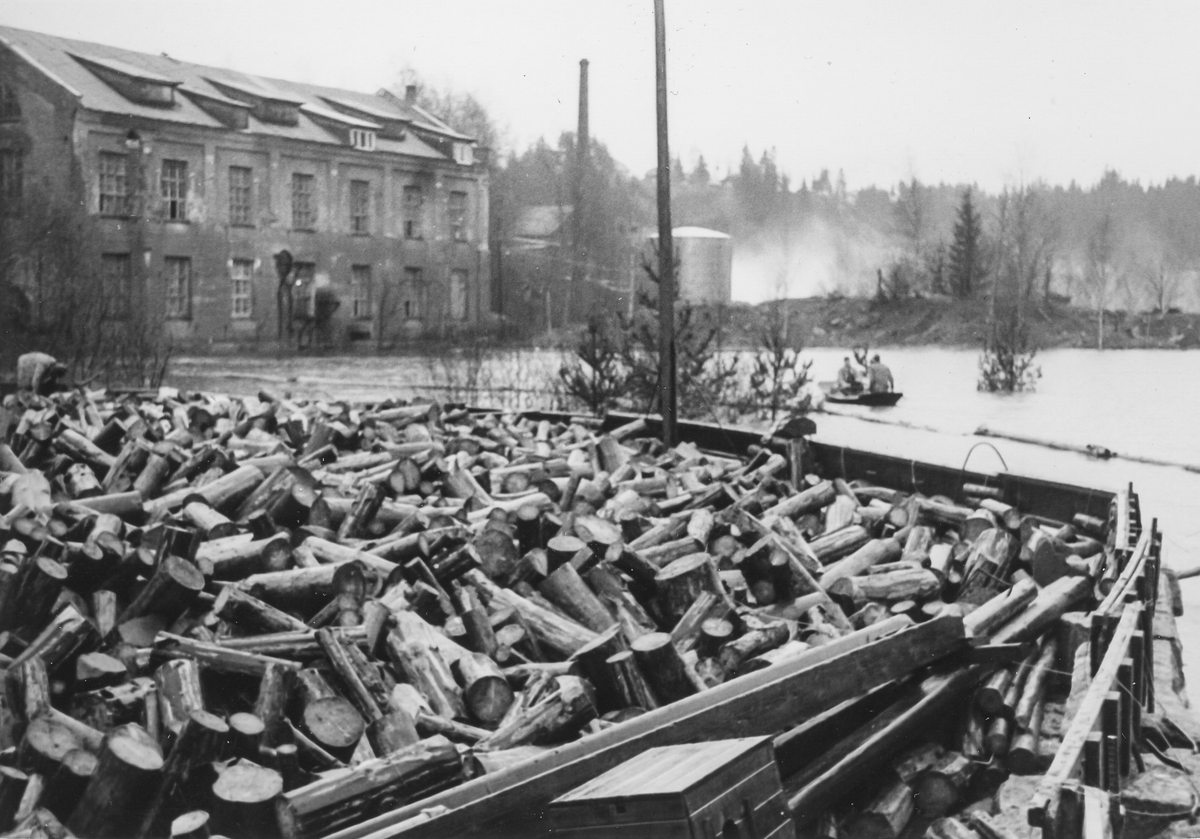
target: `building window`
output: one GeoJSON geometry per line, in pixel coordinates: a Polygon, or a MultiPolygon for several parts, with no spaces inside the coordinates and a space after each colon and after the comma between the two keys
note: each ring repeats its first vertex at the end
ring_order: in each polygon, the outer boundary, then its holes
{"type": "Polygon", "coordinates": [[[451,239],[455,241],[467,241],[467,192],[451,192],[449,198],[449,219],[451,239]]]}
{"type": "Polygon", "coordinates": [[[353,265],[352,270],[351,301],[352,305],[352,316],[356,319],[367,319],[371,318],[372,284],[372,276],[371,265],[353,265]]]}
{"type": "Polygon", "coordinates": [[[351,145],[357,149],[369,151],[374,150],[376,136],[374,131],[359,129],[351,129],[350,132],[351,145]]]}
{"type": "Polygon", "coordinates": [[[107,253],[101,255],[101,279],[103,296],[101,317],[108,320],[126,320],[130,317],[132,284],[131,273],[131,259],[129,253],[107,253]]]}
{"type": "Polygon", "coordinates": [[[422,239],[423,194],[420,186],[413,185],[403,187],[403,235],[409,239],[422,239]]]}
{"type": "Polygon", "coordinates": [[[252,170],[247,167],[230,166],[229,171],[229,202],[230,224],[244,226],[252,226],[252,170]]]}
{"type": "Polygon", "coordinates": [[[166,319],[187,320],[191,318],[191,259],[184,257],[164,257],[164,274],[166,287],[165,306],[166,319]]]}
{"type": "Polygon", "coordinates": [[[171,221],[186,221],[186,205],[188,186],[188,169],[186,161],[172,160],[162,160],[161,181],[161,191],[164,217],[171,221]]]}
{"type": "Polygon", "coordinates": [[[361,180],[352,180],[350,184],[350,207],[351,227],[354,234],[367,235],[369,231],[370,182],[361,180]]]}
{"type": "Polygon", "coordinates": [[[99,211],[101,215],[112,216],[127,216],[130,211],[127,172],[127,156],[123,154],[101,152],[99,156],[99,211]]]}
{"type": "Polygon", "coordinates": [[[14,149],[0,149],[0,213],[7,215],[16,214],[19,210],[23,193],[23,151],[14,149]]]}
{"type": "Polygon", "coordinates": [[[315,228],[316,217],[315,200],[315,176],[306,174],[294,173],[292,177],[292,228],[299,230],[311,230],[315,228]]]}
{"type": "Polygon", "coordinates": [[[315,264],[310,262],[295,262],[293,270],[293,281],[292,292],[294,317],[310,317],[313,313],[312,300],[315,281],[315,264]]]}
{"type": "Polygon", "coordinates": [[[467,321],[469,312],[468,301],[468,271],[459,269],[455,269],[450,272],[450,316],[453,321],[467,321]]]}
{"type": "Polygon", "coordinates": [[[252,284],[254,265],[253,260],[241,259],[234,259],[231,266],[231,295],[232,307],[231,314],[234,319],[247,319],[252,317],[252,284]]]}
{"type": "Polygon", "coordinates": [[[400,310],[405,320],[422,320],[424,316],[424,298],[425,292],[421,268],[408,267],[404,269],[404,278],[400,291],[400,310]]]}
{"type": "Polygon", "coordinates": [[[14,89],[8,85],[0,83],[0,121],[13,121],[18,120],[21,116],[20,104],[14,89]]]}

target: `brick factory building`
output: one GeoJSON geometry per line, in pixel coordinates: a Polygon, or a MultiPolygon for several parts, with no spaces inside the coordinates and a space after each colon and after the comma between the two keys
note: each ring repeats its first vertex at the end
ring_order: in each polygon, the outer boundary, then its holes
{"type": "Polygon", "coordinates": [[[354,340],[392,341],[480,328],[491,299],[488,247],[488,181],[474,141],[415,105],[412,87],[406,96],[361,93],[273,79],[0,26],[0,211],[12,218],[35,193],[79,201],[96,223],[95,247],[108,317],[116,321],[141,302],[175,345],[274,342],[280,328],[316,333],[318,343],[342,345],[354,340]],[[292,268],[281,288],[276,262],[283,250],[291,254],[292,268]]]}

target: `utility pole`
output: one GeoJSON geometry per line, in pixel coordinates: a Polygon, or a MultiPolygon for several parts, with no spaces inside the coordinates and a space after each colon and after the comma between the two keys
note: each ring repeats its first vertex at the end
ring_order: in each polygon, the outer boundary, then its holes
{"type": "Polygon", "coordinates": [[[665,28],[664,0],[654,0],[656,61],[657,147],[657,179],[659,282],[659,298],[660,410],[662,417],[662,442],[669,448],[677,444],[677,409],[674,308],[675,288],[672,227],[670,209],[670,163],[668,139],[665,28]]]}

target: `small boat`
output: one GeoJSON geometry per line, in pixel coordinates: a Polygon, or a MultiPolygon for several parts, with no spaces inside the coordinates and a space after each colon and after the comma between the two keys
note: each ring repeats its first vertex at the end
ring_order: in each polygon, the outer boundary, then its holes
{"type": "Polygon", "coordinates": [[[838,389],[838,383],[834,381],[820,381],[819,385],[826,394],[826,401],[835,404],[847,404],[862,405],[870,407],[887,407],[894,406],[904,394],[898,392],[873,393],[863,390],[856,393],[848,393],[838,389]]]}
{"type": "Polygon", "coordinates": [[[834,391],[827,394],[826,401],[837,404],[853,404],[874,407],[887,407],[894,406],[904,394],[897,392],[862,392],[855,394],[848,394],[834,391]]]}

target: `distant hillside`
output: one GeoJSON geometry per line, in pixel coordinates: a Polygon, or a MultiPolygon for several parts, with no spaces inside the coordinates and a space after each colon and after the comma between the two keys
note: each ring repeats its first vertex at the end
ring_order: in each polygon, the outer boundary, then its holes
{"type": "MultiPolygon", "coordinates": [[[[807,346],[922,346],[927,345],[979,347],[986,335],[986,305],[983,301],[930,298],[883,302],[860,298],[816,297],[786,300],[789,340],[807,346]]],[[[1104,348],[1190,348],[1200,346],[1200,315],[1184,313],[1162,315],[1106,312],[1104,348]]],[[[1029,321],[1036,344],[1043,348],[1092,348],[1096,347],[1097,317],[1094,311],[1059,303],[1035,301],[1029,311],[1029,321]]],[[[761,330],[766,326],[769,303],[756,306],[734,306],[730,318],[731,342],[748,348],[754,345],[761,330]]]]}

